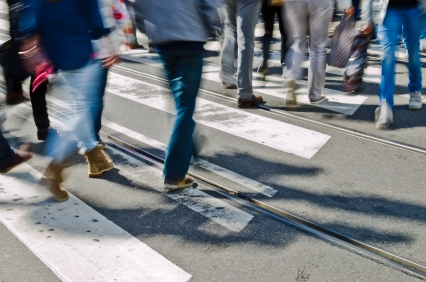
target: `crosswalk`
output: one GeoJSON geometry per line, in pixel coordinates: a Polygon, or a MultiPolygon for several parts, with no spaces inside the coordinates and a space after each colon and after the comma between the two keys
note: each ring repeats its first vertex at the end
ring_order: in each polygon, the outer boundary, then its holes
{"type": "MultiPolygon", "coordinates": [[[[12,175],[0,175],[0,198],[4,204],[0,205],[0,221],[23,242],[64,281],[161,281],[187,281],[192,278],[190,274],[109,220],[72,194],[69,201],[62,203],[53,202],[42,183],[46,180],[42,174],[26,164],[16,169],[12,175]]],[[[195,119],[198,123],[227,135],[265,147],[306,160],[313,158],[330,139],[330,135],[241,110],[198,97],[195,119]]],[[[201,186],[166,195],[169,199],[232,233],[242,232],[256,216],[206,192],[208,186],[201,186]]],[[[175,115],[174,104],[166,88],[110,71],[107,93],[162,112],[175,115]]],[[[163,192],[161,166],[152,166],[122,151],[108,147],[108,151],[116,162],[116,167],[122,176],[145,183],[156,192],[163,192]]],[[[251,192],[270,198],[277,193],[277,189],[202,159],[198,159],[193,165],[244,187],[251,192]]],[[[330,100],[315,106],[346,115],[353,115],[368,97],[362,95],[348,96],[341,92],[326,88],[323,92],[330,100]]],[[[112,121],[103,118],[103,127],[165,152],[168,146],[162,142],[112,121]]],[[[267,75],[265,81],[260,80],[260,75],[254,71],[253,87],[258,92],[284,99],[286,93],[279,76],[267,75]]],[[[158,55],[148,53],[145,49],[123,53],[123,58],[136,62],[162,68],[158,55]]],[[[203,79],[219,82],[219,66],[212,63],[204,63],[203,79]]],[[[61,114],[71,112],[71,105],[65,101],[49,95],[48,103],[61,114]]],[[[365,81],[378,83],[380,79],[380,69],[368,66],[364,76],[365,81]]],[[[307,95],[307,86],[302,84],[297,92],[299,103],[310,104],[307,95]]],[[[61,115],[51,111],[52,123],[56,129],[63,126],[61,115]]],[[[271,51],[271,62],[279,65],[279,52],[271,51]]],[[[343,70],[327,67],[327,73],[343,76],[343,70]]],[[[217,41],[207,44],[207,50],[217,51],[220,47],[217,41]]],[[[259,64],[260,45],[256,43],[255,64],[259,64]]],[[[0,29],[8,31],[8,21],[0,19],[0,29]]],[[[263,31],[260,23],[256,31],[256,36],[263,36],[263,31]]],[[[29,111],[28,105],[23,104],[20,110],[29,111]]],[[[303,67],[308,68],[310,63],[305,60],[303,67]]],[[[0,2],[0,9],[4,9],[4,2],[0,2]]],[[[275,30],[274,36],[279,39],[279,35],[275,30]]]]}

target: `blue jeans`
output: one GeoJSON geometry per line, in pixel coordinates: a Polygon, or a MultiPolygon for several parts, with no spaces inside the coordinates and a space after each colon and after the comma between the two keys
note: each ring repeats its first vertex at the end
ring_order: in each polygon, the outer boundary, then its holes
{"type": "Polygon", "coordinates": [[[1,132],[0,130],[0,171],[1,171],[7,168],[12,160],[13,156],[14,156],[14,152],[10,147],[7,141],[1,132]]]}
{"type": "Polygon", "coordinates": [[[101,102],[95,104],[94,113],[94,123],[96,139],[99,140],[100,138],[99,133],[101,129],[102,123],[101,124],[102,119],[103,103],[103,99],[107,82],[107,80],[109,68],[103,68],[101,73],[101,77],[99,86],[99,90],[97,94],[98,95],[97,99],[101,102]]]}
{"type": "Polygon", "coordinates": [[[96,110],[102,103],[102,98],[98,94],[101,81],[102,69],[101,61],[97,60],[91,60],[87,65],[79,69],[67,71],[62,71],[58,74],[61,84],[57,83],[56,87],[61,87],[59,91],[69,91],[68,96],[74,106],[74,116],[65,122],[69,127],[68,136],[63,138],[56,134],[49,134],[46,144],[46,154],[56,162],[61,162],[77,149],[71,140],[71,135],[75,135],[79,142],[80,152],[85,153],[90,151],[97,145],[97,141],[95,133],[94,119],[96,110]]]}
{"type": "Polygon", "coordinates": [[[425,39],[426,37],[426,15],[425,13],[422,17],[421,30],[420,39],[425,39]]]}
{"type": "Polygon", "coordinates": [[[163,61],[166,72],[177,109],[177,114],[170,142],[166,154],[164,170],[166,181],[179,181],[183,179],[188,171],[191,158],[193,151],[193,140],[192,136],[195,128],[195,123],[192,117],[195,109],[196,100],[201,80],[203,61],[203,50],[160,50],[160,55],[163,61]]]}
{"type": "Polygon", "coordinates": [[[397,39],[400,34],[402,26],[404,26],[404,41],[406,45],[409,57],[408,67],[409,73],[409,92],[418,91],[422,91],[422,76],[420,63],[419,46],[419,42],[422,19],[418,7],[409,9],[399,8],[395,8],[389,7],[386,14],[383,24],[379,28],[380,38],[383,50],[382,68],[382,72],[379,95],[381,104],[384,99],[393,110],[394,100],[395,74],[395,51],[397,43],[397,39]]]}

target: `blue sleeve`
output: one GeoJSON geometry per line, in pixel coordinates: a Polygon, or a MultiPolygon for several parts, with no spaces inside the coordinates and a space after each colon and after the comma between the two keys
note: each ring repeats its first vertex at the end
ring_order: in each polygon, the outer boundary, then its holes
{"type": "Polygon", "coordinates": [[[37,33],[36,12],[36,8],[37,0],[21,0],[21,7],[18,13],[18,28],[15,32],[14,36],[18,40],[28,37],[37,33]]]}
{"type": "Polygon", "coordinates": [[[360,4],[360,0],[352,0],[352,4],[355,8],[355,17],[358,21],[360,18],[360,13],[359,8],[360,4]]]}
{"type": "Polygon", "coordinates": [[[99,6],[98,4],[98,0],[80,0],[82,7],[85,7],[84,11],[84,15],[88,26],[90,31],[91,39],[94,40],[98,39],[110,33],[110,30],[108,28],[104,28],[103,21],[100,12],[99,6]]]}

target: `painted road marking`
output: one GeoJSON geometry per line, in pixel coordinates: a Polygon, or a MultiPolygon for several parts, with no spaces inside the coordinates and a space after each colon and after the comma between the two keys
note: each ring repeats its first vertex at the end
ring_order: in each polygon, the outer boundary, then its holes
{"type": "MultiPolygon", "coordinates": [[[[190,209],[234,232],[239,232],[244,229],[246,225],[250,222],[253,216],[221,200],[217,199],[198,189],[190,188],[181,191],[177,193],[169,194],[164,194],[168,197],[186,206],[190,209]]],[[[130,179],[137,181],[141,181],[148,184],[148,186],[160,192],[164,192],[162,179],[163,177],[161,170],[157,169],[138,160],[113,148],[108,147],[108,151],[114,161],[114,167],[119,169],[119,173],[130,179]],[[127,160],[123,163],[117,163],[116,159],[121,160],[127,160]]],[[[61,126],[63,122],[53,115],[50,120],[54,126],[61,126]]]]}
{"type": "MultiPolygon", "coordinates": [[[[190,209],[198,213],[220,225],[234,232],[239,232],[244,229],[247,224],[253,219],[253,216],[239,209],[200,190],[193,188],[189,188],[176,193],[165,193],[166,196],[184,205],[190,209]]],[[[162,180],[163,178],[161,171],[115,149],[108,147],[108,150],[114,160],[119,159],[128,161],[124,164],[114,162],[114,166],[120,170],[120,173],[131,179],[148,183],[150,187],[160,192],[164,192],[162,180]],[[114,155],[119,155],[121,158],[114,158],[114,155]]]]}
{"type": "MultiPolygon", "coordinates": [[[[277,191],[277,190],[269,186],[263,184],[221,167],[202,159],[198,158],[193,164],[218,175],[229,180],[244,186],[248,188],[264,195],[268,197],[272,197],[277,191]]],[[[115,131],[139,141],[159,150],[166,151],[167,149],[167,145],[152,138],[105,119],[102,119],[102,126],[107,127],[115,131]]],[[[46,96],[48,101],[57,105],[65,109],[71,110],[71,105],[51,96],[46,96]]]]}
{"type": "MultiPolygon", "coordinates": [[[[272,197],[277,191],[271,187],[258,182],[226,169],[211,163],[205,160],[199,159],[192,164],[202,167],[207,170],[223,177],[234,182],[244,186],[250,189],[258,192],[268,197],[272,197]]],[[[122,134],[123,134],[141,142],[166,152],[167,145],[134,131],[117,124],[109,121],[105,119],[102,119],[102,125],[122,134]]]]}
{"type": "MultiPolygon", "coordinates": [[[[201,98],[197,98],[197,105],[194,119],[199,123],[230,134],[265,146],[308,159],[312,158],[325,143],[329,140],[330,136],[314,131],[272,119],[264,117],[234,108],[229,107],[213,102],[201,98]]],[[[163,93],[169,89],[114,73],[110,73],[108,86],[106,91],[110,93],[145,105],[163,111],[174,114],[175,112],[173,98],[169,95],[163,93]]]]}
{"type": "MultiPolygon", "coordinates": [[[[359,95],[347,95],[343,92],[325,88],[323,89],[322,94],[328,97],[329,101],[322,102],[313,106],[322,108],[336,112],[348,115],[354,114],[361,104],[365,101],[367,97],[359,95]]],[[[285,99],[287,90],[282,87],[282,81],[280,82],[271,81],[269,76],[267,76],[267,81],[252,80],[254,91],[285,99]]],[[[135,55],[123,55],[123,58],[129,60],[141,63],[160,68],[164,67],[163,66],[159,57],[151,55],[146,57],[144,54],[139,54],[135,55]]],[[[202,78],[218,82],[222,82],[219,76],[219,66],[210,64],[204,67],[202,78]]],[[[299,103],[311,105],[307,94],[307,85],[301,83],[297,93],[299,103]]],[[[252,76],[260,77],[260,74],[254,72],[252,76]]]]}
{"type": "Polygon", "coordinates": [[[3,203],[0,207],[0,221],[64,281],[188,281],[192,276],[178,267],[158,253],[116,225],[71,194],[69,200],[63,203],[57,203],[50,199],[46,188],[38,184],[43,177],[41,173],[24,163],[7,174],[0,175],[0,197],[3,203]]]}

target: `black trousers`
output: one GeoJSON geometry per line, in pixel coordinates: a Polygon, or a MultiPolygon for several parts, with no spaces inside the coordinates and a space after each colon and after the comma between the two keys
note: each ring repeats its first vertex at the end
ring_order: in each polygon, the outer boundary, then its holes
{"type": "Polygon", "coordinates": [[[281,36],[281,63],[283,63],[287,52],[289,48],[288,43],[288,38],[285,31],[284,26],[282,15],[282,10],[284,7],[268,6],[268,0],[263,0],[262,7],[261,11],[263,16],[265,33],[263,37],[263,63],[265,67],[267,62],[269,58],[270,46],[272,38],[274,26],[275,16],[276,15],[278,16],[279,24],[279,28],[281,36]]]}
{"type": "MultiPolygon", "coordinates": [[[[34,76],[31,76],[31,82],[29,91],[33,114],[34,119],[37,129],[47,129],[50,125],[47,109],[46,95],[47,91],[47,84],[39,86],[37,90],[33,92],[31,89],[34,81],[34,76]]],[[[11,79],[6,77],[7,95],[11,94],[15,92],[22,92],[22,82],[11,79]]]]}

